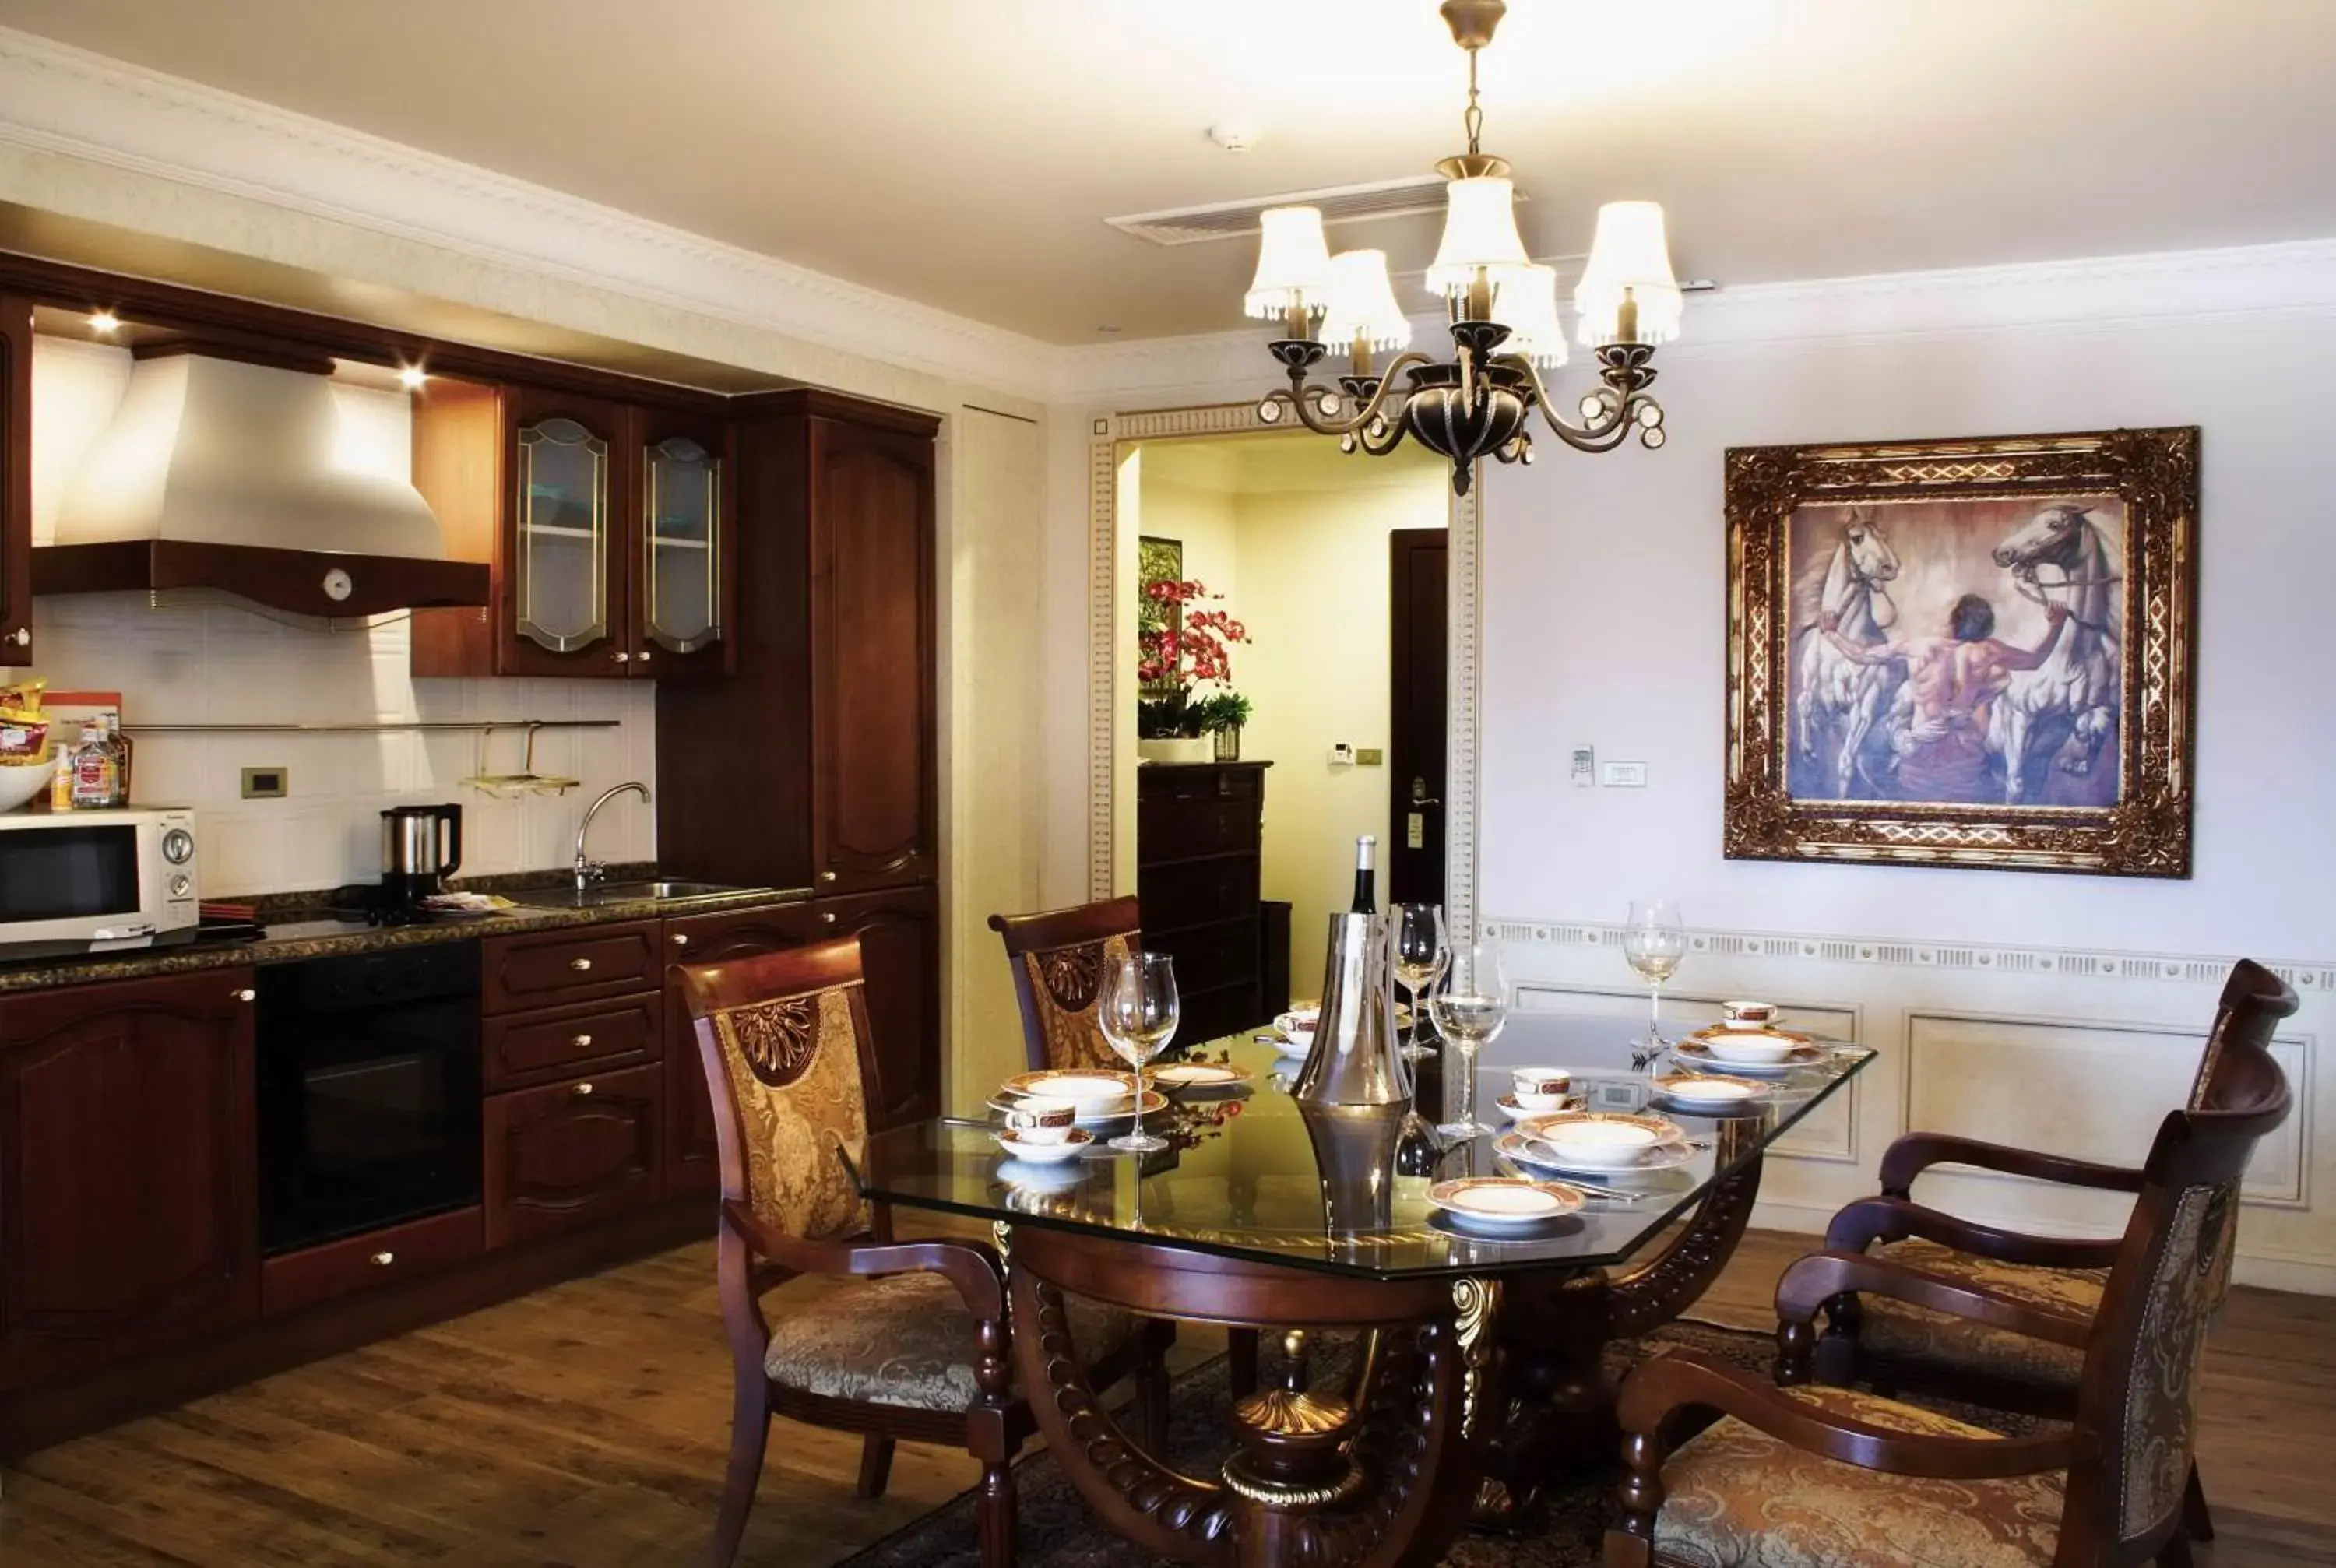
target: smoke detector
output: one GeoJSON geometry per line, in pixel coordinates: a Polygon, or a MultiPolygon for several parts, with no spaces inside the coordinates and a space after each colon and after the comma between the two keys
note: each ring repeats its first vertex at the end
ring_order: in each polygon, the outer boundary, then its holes
{"type": "Polygon", "coordinates": [[[1207,133],[1210,140],[1227,152],[1235,155],[1244,154],[1252,150],[1260,139],[1261,131],[1255,122],[1245,117],[1234,116],[1221,121],[1210,127],[1207,133]]]}

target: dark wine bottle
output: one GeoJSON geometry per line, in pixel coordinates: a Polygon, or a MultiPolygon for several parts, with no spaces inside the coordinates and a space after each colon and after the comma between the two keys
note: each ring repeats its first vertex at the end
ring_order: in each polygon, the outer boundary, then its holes
{"type": "Polygon", "coordinates": [[[1356,844],[1354,891],[1348,912],[1358,914],[1376,913],[1375,883],[1376,839],[1373,834],[1358,835],[1356,844]]]}

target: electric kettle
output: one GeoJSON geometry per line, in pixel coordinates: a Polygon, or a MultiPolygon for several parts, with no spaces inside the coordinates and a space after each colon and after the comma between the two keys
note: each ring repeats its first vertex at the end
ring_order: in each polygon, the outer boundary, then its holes
{"type": "Polygon", "coordinates": [[[408,906],[443,891],[445,879],[460,868],[462,854],[462,807],[451,804],[395,807],[382,811],[382,884],[385,898],[393,906],[408,906]]]}

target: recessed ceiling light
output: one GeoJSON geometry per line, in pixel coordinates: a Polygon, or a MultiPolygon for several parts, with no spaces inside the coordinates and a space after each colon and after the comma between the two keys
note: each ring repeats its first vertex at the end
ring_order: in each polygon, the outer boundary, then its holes
{"type": "Polygon", "coordinates": [[[419,389],[428,379],[427,374],[417,365],[406,365],[400,367],[397,373],[397,378],[401,385],[407,390],[419,389]]]}
{"type": "Polygon", "coordinates": [[[90,315],[88,324],[92,330],[101,335],[111,335],[119,329],[122,324],[119,318],[110,311],[102,310],[90,315]]]}

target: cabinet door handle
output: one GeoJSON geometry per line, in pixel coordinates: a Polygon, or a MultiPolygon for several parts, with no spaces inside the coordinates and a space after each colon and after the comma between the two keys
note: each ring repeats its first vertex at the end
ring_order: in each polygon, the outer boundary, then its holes
{"type": "Polygon", "coordinates": [[[571,1047],[579,1049],[588,1048],[592,1045],[594,1037],[589,1033],[579,1033],[571,1037],[571,1047]]]}
{"type": "Polygon", "coordinates": [[[836,922],[837,915],[832,911],[821,911],[820,919],[822,923],[831,925],[836,922]]]}
{"type": "Polygon", "coordinates": [[[579,957],[571,959],[569,967],[574,970],[579,972],[589,971],[593,967],[593,960],[589,958],[579,957]]]}
{"type": "Polygon", "coordinates": [[[650,661],[653,654],[649,651],[644,650],[638,654],[637,658],[638,662],[645,663],[650,661]]]}
{"type": "Polygon", "coordinates": [[[9,634],[9,640],[20,648],[29,646],[32,639],[32,635],[28,628],[21,628],[9,634]]]}
{"type": "Polygon", "coordinates": [[[589,1080],[574,1085],[570,1093],[577,1096],[589,1096],[594,1091],[594,1086],[589,1080]]]}
{"type": "Polygon", "coordinates": [[[828,870],[818,872],[818,881],[822,883],[833,883],[837,879],[837,872],[832,870],[828,870]]]}
{"type": "Polygon", "coordinates": [[[627,650],[617,650],[612,653],[613,661],[619,663],[626,663],[631,660],[632,655],[627,650]]]}
{"type": "Polygon", "coordinates": [[[243,1002],[248,1003],[256,1000],[256,990],[248,988],[238,989],[234,994],[234,999],[243,1002]]]}
{"type": "Polygon", "coordinates": [[[388,1268],[395,1262],[395,1253],[390,1251],[384,1251],[371,1254],[369,1260],[372,1266],[378,1268],[388,1268]]]}
{"type": "Polygon", "coordinates": [[[685,947],[688,944],[689,939],[686,933],[673,933],[670,940],[676,947],[685,947]]]}

